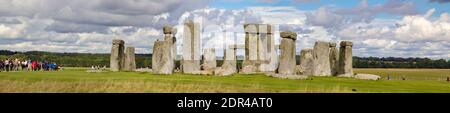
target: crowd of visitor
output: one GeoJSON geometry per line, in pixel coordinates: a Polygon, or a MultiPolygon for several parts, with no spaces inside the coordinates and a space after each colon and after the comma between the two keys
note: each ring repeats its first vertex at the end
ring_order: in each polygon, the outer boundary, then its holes
{"type": "Polygon", "coordinates": [[[15,60],[9,59],[3,59],[5,60],[0,60],[0,72],[3,71],[7,71],[5,72],[12,71],[55,71],[59,69],[58,65],[54,62],[43,61],[29,60],[25,60],[13,59],[15,60]]]}

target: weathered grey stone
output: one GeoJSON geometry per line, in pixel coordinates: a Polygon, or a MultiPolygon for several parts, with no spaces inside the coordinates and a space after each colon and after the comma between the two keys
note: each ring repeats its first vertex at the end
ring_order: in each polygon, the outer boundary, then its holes
{"type": "Polygon", "coordinates": [[[300,61],[300,65],[301,71],[302,69],[301,75],[306,75],[308,76],[313,75],[314,68],[314,64],[313,49],[303,49],[301,50],[300,61]]]}
{"type": "Polygon", "coordinates": [[[245,74],[253,74],[257,73],[257,67],[253,65],[243,65],[242,69],[241,69],[240,73],[245,74]]]}
{"type": "Polygon", "coordinates": [[[192,22],[194,21],[188,21],[184,23],[183,52],[181,64],[182,66],[181,65],[182,72],[186,73],[190,73],[192,74],[196,72],[200,71],[200,56],[200,25],[197,23],[192,22]]]}
{"type": "Polygon", "coordinates": [[[228,76],[236,73],[237,72],[236,61],[234,63],[231,61],[224,61],[224,63],[221,67],[216,69],[214,73],[215,75],[222,76],[228,76]]]}
{"type": "Polygon", "coordinates": [[[175,34],[171,32],[173,31],[173,30],[172,26],[166,25],[163,27],[163,33],[166,34],[175,34]]]}
{"type": "Polygon", "coordinates": [[[163,41],[160,41],[158,40],[154,42],[152,54],[152,71],[156,72],[154,73],[159,73],[159,71],[162,65],[161,62],[163,55],[163,46],[162,48],[163,44],[163,41]]]}
{"type": "Polygon", "coordinates": [[[172,43],[171,41],[162,41],[156,40],[153,48],[152,63],[152,67],[153,73],[158,74],[172,74],[174,69],[174,62],[171,49],[166,49],[171,47],[172,43]]]}
{"type": "Polygon", "coordinates": [[[276,52],[274,42],[274,38],[272,32],[272,26],[267,24],[246,24],[244,25],[245,35],[245,58],[243,62],[243,68],[247,68],[240,71],[244,73],[265,72],[274,72],[277,68],[279,62],[278,61],[278,56],[276,52]],[[247,71],[252,71],[250,72],[245,72],[247,71]],[[256,69],[253,68],[256,67],[256,69]]]}
{"type": "Polygon", "coordinates": [[[124,71],[134,71],[136,69],[135,56],[135,48],[133,47],[127,47],[125,52],[125,56],[124,71]]]}
{"type": "Polygon", "coordinates": [[[367,74],[356,74],[354,77],[358,79],[371,80],[379,80],[381,77],[379,75],[367,74]]]}
{"type": "Polygon", "coordinates": [[[242,73],[247,74],[254,73],[258,71],[259,63],[260,65],[258,54],[258,43],[259,45],[258,38],[258,25],[256,24],[244,24],[245,38],[245,58],[242,64],[241,74],[242,73]]]}
{"type": "Polygon", "coordinates": [[[333,76],[337,76],[338,72],[338,64],[339,66],[338,59],[339,59],[338,52],[336,47],[336,43],[330,43],[330,56],[329,54],[330,60],[330,67],[331,73],[333,76]]]}
{"type": "MultiPolygon", "coordinates": [[[[225,45],[224,56],[224,61],[221,67],[220,67],[216,69],[214,74],[220,76],[228,76],[233,74],[237,72],[236,57],[236,50],[237,48],[235,44],[232,44],[231,47],[227,47],[227,45],[225,45]]],[[[227,36],[224,36],[224,40],[228,43],[224,43],[226,44],[236,42],[234,41],[228,41],[225,37],[227,36]]]]}
{"type": "Polygon", "coordinates": [[[314,68],[313,75],[316,76],[331,76],[330,64],[330,60],[329,55],[330,55],[329,50],[330,47],[329,42],[325,42],[319,41],[315,43],[313,55],[314,55],[314,68]]]}
{"type": "Polygon", "coordinates": [[[297,34],[294,32],[281,32],[280,35],[280,37],[291,38],[292,40],[296,40],[297,38],[297,34]]]}
{"type": "Polygon", "coordinates": [[[121,71],[124,63],[124,41],[119,39],[114,39],[112,42],[111,54],[110,59],[110,70],[113,71],[121,71]]]}
{"type": "Polygon", "coordinates": [[[352,59],[352,46],[353,46],[352,42],[348,41],[343,41],[340,43],[339,56],[339,67],[338,76],[343,77],[353,77],[354,75],[353,76],[352,59]]]}
{"type": "Polygon", "coordinates": [[[213,48],[206,48],[208,49],[204,49],[203,56],[203,62],[202,66],[204,71],[208,71],[212,73],[213,73],[216,68],[217,64],[216,62],[216,58],[215,49],[213,48]]]}
{"type": "Polygon", "coordinates": [[[278,73],[282,74],[286,74],[290,75],[295,74],[295,67],[296,63],[295,56],[295,52],[296,48],[295,43],[296,36],[297,36],[295,32],[291,32],[287,31],[288,32],[282,32],[281,31],[280,36],[283,36],[280,45],[280,51],[281,49],[280,56],[280,64],[278,69],[278,73]],[[290,35],[285,35],[288,34],[290,35]]]}
{"type": "Polygon", "coordinates": [[[259,35],[261,42],[260,40],[262,46],[258,47],[261,48],[262,48],[259,55],[260,56],[262,61],[259,67],[259,71],[264,72],[275,72],[278,67],[279,63],[278,59],[278,55],[275,46],[275,40],[272,31],[272,26],[267,24],[263,24],[259,26],[259,35]]]}
{"type": "Polygon", "coordinates": [[[164,39],[163,41],[158,40],[154,43],[152,59],[152,69],[153,73],[158,74],[172,74],[175,68],[175,60],[174,62],[176,55],[176,48],[175,44],[176,42],[176,38],[174,34],[177,30],[172,27],[167,25],[163,27],[164,39]]]}
{"type": "Polygon", "coordinates": [[[139,72],[153,72],[153,70],[149,68],[138,68],[134,71],[139,72]]]}
{"type": "MultiPolygon", "coordinates": [[[[164,41],[167,41],[172,42],[169,49],[171,49],[172,50],[171,55],[174,61],[175,59],[176,61],[176,52],[177,54],[176,45],[176,39],[175,35],[177,31],[176,29],[171,26],[166,25],[166,26],[163,27],[164,37],[164,41]]],[[[173,67],[175,68],[175,63],[172,65],[174,65],[173,67]]]]}
{"type": "Polygon", "coordinates": [[[309,77],[304,75],[288,74],[284,74],[276,73],[268,72],[264,74],[267,76],[275,77],[277,78],[290,79],[301,80],[306,79],[309,77]]]}

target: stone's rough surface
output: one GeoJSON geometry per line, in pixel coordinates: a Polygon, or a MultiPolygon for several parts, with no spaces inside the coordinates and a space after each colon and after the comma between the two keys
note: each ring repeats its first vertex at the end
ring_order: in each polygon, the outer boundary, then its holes
{"type": "Polygon", "coordinates": [[[263,61],[262,62],[259,67],[259,70],[263,72],[275,72],[278,67],[279,64],[277,51],[276,50],[274,35],[271,30],[272,30],[272,26],[270,25],[262,24],[264,25],[260,25],[259,30],[260,41],[262,46],[260,46],[261,50],[262,50],[260,55],[258,56],[261,56],[263,61]]]}
{"type": "MultiPolygon", "coordinates": [[[[167,26],[167,25],[163,27],[164,37],[164,41],[172,42],[171,44],[170,42],[170,46],[171,47],[167,48],[173,51],[169,54],[172,54],[169,56],[172,56],[173,60],[176,60],[176,38],[174,34],[176,33],[176,29],[171,26],[167,26]]],[[[173,67],[175,68],[175,63],[172,65],[174,65],[173,67]]]]}
{"type": "Polygon", "coordinates": [[[163,27],[163,33],[166,34],[176,34],[172,32],[173,30],[172,26],[167,26],[167,25],[163,27]]]}
{"type": "Polygon", "coordinates": [[[166,49],[171,47],[172,42],[168,41],[155,41],[154,47],[153,47],[152,66],[153,73],[158,74],[172,74],[174,67],[174,62],[171,49],[166,49]]]}
{"type": "Polygon", "coordinates": [[[236,73],[237,71],[236,67],[236,63],[235,62],[233,63],[230,61],[224,61],[224,63],[221,67],[216,69],[215,71],[215,75],[224,76],[228,76],[236,73]]]}
{"type": "Polygon", "coordinates": [[[303,49],[301,50],[300,61],[300,66],[302,73],[301,71],[301,75],[305,75],[309,76],[313,74],[314,68],[314,64],[313,49],[303,49]]]}
{"type": "Polygon", "coordinates": [[[331,76],[330,64],[330,60],[329,55],[330,55],[329,50],[330,47],[329,42],[325,42],[319,41],[315,43],[313,55],[314,59],[314,68],[313,75],[316,76],[331,76]]]}
{"type": "Polygon", "coordinates": [[[353,46],[352,42],[348,41],[343,41],[340,43],[339,56],[339,64],[338,68],[339,68],[338,72],[338,76],[345,77],[353,77],[352,60],[352,46],[353,46]]]}
{"type": "Polygon", "coordinates": [[[288,74],[283,74],[267,72],[267,73],[264,74],[267,76],[269,76],[279,78],[288,79],[292,79],[301,80],[306,79],[309,77],[304,75],[288,74]]]}
{"type": "Polygon", "coordinates": [[[149,68],[138,68],[134,71],[139,72],[153,72],[153,70],[149,68]]]}
{"type": "Polygon", "coordinates": [[[176,37],[172,34],[176,33],[176,31],[173,27],[169,26],[164,26],[163,29],[164,37],[164,41],[158,41],[160,40],[155,41],[153,49],[152,58],[152,67],[153,73],[158,74],[172,74],[174,70],[175,66],[176,49],[175,42],[176,44],[176,37]]]}
{"type": "Polygon", "coordinates": [[[338,52],[336,47],[336,43],[330,43],[330,56],[329,54],[330,60],[330,67],[331,73],[333,76],[337,76],[338,72],[338,64],[339,66],[338,59],[339,59],[338,52]]]}
{"type": "Polygon", "coordinates": [[[292,36],[296,36],[296,33],[292,34],[292,32],[282,32],[279,34],[291,34],[289,35],[281,35],[279,36],[283,36],[280,45],[281,52],[280,55],[280,64],[278,69],[278,73],[283,74],[295,74],[295,68],[296,64],[295,55],[295,39],[297,39],[292,37],[292,36]]]}
{"type": "Polygon", "coordinates": [[[238,47],[226,47],[225,51],[224,52],[224,62],[221,67],[216,69],[215,71],[215,75],[224,76],[232,75],[233,74],[237,72],[236,57],[236,50],[234,50],[238,47]]]}
{"type": "Polygon", "coordinates": [[[253,65],[245,65],[244,67],[243,65],[241,72],[239,73],[248,74],[253,74],[257,72],[257,67],[253,65]]]}
{"type": "Polygon", "coordinates": [[[356,74],[354,77],[358,79],[371,80],[379,80],[382,78],[378,75],[368,74],[356,74]]]}
{"type": "Polygon", "coordinates": [[[217,63],[216,62],[216,58],[215,49],[213,48],[207,48],[209,49],[204,49],[203,58],[203,62],[202,66],[204,71],[208,71],[212,73],[216,68],[217,63]]]}
{"type": "Polygon", "coordinates": [[[112,42],[111,54],[110,59],[110,67],[111,71],[121,71],[124,64],[124,42],[123,40],[115,39],[112,42]]]}
{"type": "Polygon", "coordinates": [[[274,37],[272,33],[272,26],[267,24],[246,24],[244,25],[245,35],[245,58],[243,62],[243,68],[247,67],[247,69],[242,69],[241,73],[242,72],[244,73],[265,72],[274,72],[276,69],[278,65],[278,61],[277,54],[275,50],[274,39],[274,37]],[[257,67],[254,70],[253,67],[257,67]],[[252,72],[247,72],[247,71],[251,71],[252,72]]]}
{"type": "Polygon", "coordinates": [[[297,34],[295,32],[291,32],[290,31],[286,32],[282,32],[280,33],[280,37],[289,38],[293,39],[294,40],[298,39],[297,38],[297,34]]]}
{"type": "Polygon", "coordinates": [[[200,25],[197,23],[192,22],[194,21],[186,21],[188,22],[184,23],[183,52],[182,58],[181,65],[182,72],[187,73],[193,74],[196,72],[200,71],[200,58],[201,60],[200,51],[200,25]]]}
{"type": "Polygon", "coordinates": [[[135,71],[136,67],[135,58],[135,48],[133,47],[127,47],[125,53],[125,57],[124,70],[127,71],[135,71]]]}
{"type": "Polygon", "coordinates": [[[163,47],[163,41],[160,41],[158,40],[154,42],[152,54],[152,69],[154,72],[155,73],[159,73],[159,71],[162,65],[161,66],[161,62],[163,54],[163,50],[162,45],[163,47]]]}

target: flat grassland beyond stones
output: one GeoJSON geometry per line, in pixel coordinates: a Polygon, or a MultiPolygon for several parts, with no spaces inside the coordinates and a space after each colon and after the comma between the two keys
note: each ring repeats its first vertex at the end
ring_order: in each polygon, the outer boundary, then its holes
{"type": "Polygon", "coordinates": [[[220,77],[216,76],[195,75],[191,75],[176,73],[172,75],[152,75],[151,73],[139,72],[108,72],[90,73],[86,72],[87,68],[66,68],[62,71],[54,72],[0,72],[0,92],[239,92],[251,93],[256,92],[299,92],[326,93],[331,92],[346,93],[385,92],[389,93],[394,92],[450,92],[450,82],[445,81],[450,74],[450,69],[355,69],[354,73],[364,73],[377,74],[382,76],[382,80],[377,81],[365,80],[360,80],[352,78],[322,77],[313,77],[307,80],[296,80],[273,78],[259,74],[245,75],[237,74],[233,76],[220,77]],[[386,80],[388,75],[391,80],[386,80]]]}

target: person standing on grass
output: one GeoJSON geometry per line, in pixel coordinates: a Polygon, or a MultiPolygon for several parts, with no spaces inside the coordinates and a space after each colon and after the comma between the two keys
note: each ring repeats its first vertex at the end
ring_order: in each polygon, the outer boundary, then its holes
{"type": "Polygon", "coordinates": [[[39,72],[40,70],[41,72],[42,68],[43,63],[41,61],[37,61],[37,68],[39,72]]]}
{"type": "Polygon", "coordinates": [[[10,61],[11,60],[7,59],[5,61],[5,71],[7,71],[7,73],[10,69],[10,63],[9,65],[10,61]]]}
{"type": "Polygon", "coordinates": [[[16,58],[12,63],[12,65],[13,69],[12,67],[13,71],[18,71],[19,69],[19,67],[20,63],[18,62],[20,62],[19,59],[16,58]]]}
{"type": "Polygon", "coordinates": [[[27,69],[28,71],[32,71],[32,63],[30,59],[26,61],[27,65],[27,69]]]}
{"type": "Polygon", "coordinates": [[[23,60],[21,64],[22,68],[22,72],[24,70],[27,70],[27,61],[25,60],[23,60]]]}
{"type": "Polygon", "coordinates": [[[32,63],[32,69],[33,71],[37,71],[37,61],[33,60],[32,63]]]}

